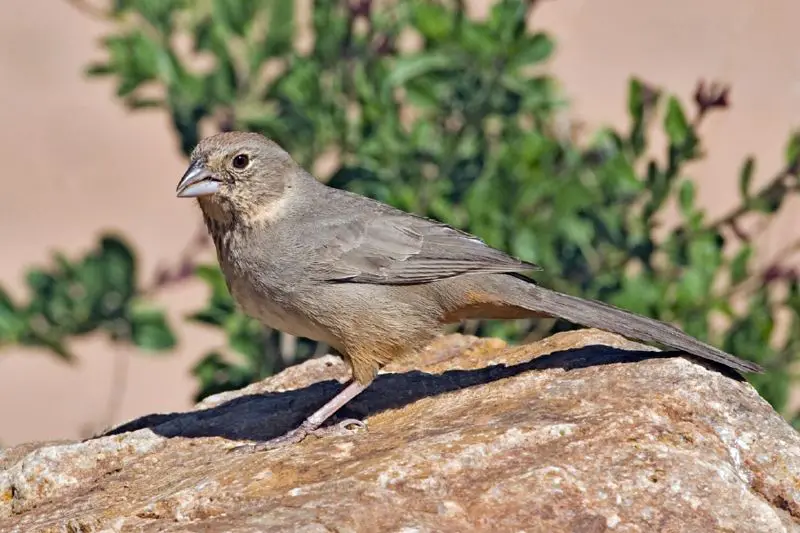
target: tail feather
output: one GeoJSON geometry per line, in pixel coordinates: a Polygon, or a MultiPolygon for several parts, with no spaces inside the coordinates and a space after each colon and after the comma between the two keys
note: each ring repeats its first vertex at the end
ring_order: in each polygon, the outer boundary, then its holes
{"type": "Polygon", "coordinates": [[[759,373],[765,369],[755,363],[738,358],[694,338],[673,326],[657,320],[632,313],[604,303],[580,298],[556,292],[531,283],[528,287],[533,297],[525,302],[525,307],[533,311],[564,319],[573,323],[608,331],[638,340],[663,344],[724,365],[739,371],[759,373]]]}

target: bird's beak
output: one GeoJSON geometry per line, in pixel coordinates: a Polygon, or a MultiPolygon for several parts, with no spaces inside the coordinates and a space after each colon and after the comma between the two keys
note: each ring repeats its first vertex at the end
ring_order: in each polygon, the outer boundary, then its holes
{"type": "Polygon", "coordinates": [[[183,198],[204,196],[216,193],[219,189],[219,179],[199,161],[193,161],[179,182],[176,190],[177,196],[183,198]]]}

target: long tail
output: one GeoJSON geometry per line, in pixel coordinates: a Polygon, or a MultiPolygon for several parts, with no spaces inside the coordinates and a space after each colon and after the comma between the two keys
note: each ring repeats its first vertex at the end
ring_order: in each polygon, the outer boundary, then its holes
{"type": "Polygon", "coordinates": [[[529,283],[527,287],[532,298],[525,300],[525,308],[555,317],[562,318],[573,323],[604,330],[642,341],[660,343],[727,366],[739,371],[760,373],[765,370],[755,363],[738,358],[694,338],[673,326],[657,320],[638,315],[598,301],[584,299],[560,293],[529,283]]]}

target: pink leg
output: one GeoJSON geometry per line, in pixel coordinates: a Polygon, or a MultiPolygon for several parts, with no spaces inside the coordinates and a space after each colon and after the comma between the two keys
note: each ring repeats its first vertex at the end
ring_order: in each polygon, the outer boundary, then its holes
{"type": "Polygon", "coordinates": [[[301,425],[285,434],[268,441],[258,442],[252,445],[237,446],[229,451],[233,453],[243,453],[261,451],[272,449],[285,445],[298,443],[311,434],[319,437],[346,434],[350,432],[348,427],[353,426],[360,428],[366,427],[363,422],[353,419],[347,419],[329,428],[318,429],[324,422],[352,399],[368,387],[354,380],[349,385],[324,405],[304,420],[301,425]]]}

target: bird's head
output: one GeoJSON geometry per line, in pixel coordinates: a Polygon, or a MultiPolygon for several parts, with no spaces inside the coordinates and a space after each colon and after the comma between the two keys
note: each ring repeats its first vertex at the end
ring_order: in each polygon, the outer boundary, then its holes
{"type": "Polygon", "coordinates": [[[235,132],[225,132],[203,139],[192,152],[189,167],[178,183],[176,196],[197,198],[205,215],[221,222],[231,219],[242,219],[263,217],[266,213],[277,208],[295,177],[297,166],[287,152],[274,142],[257,133],[235,132]]]}

